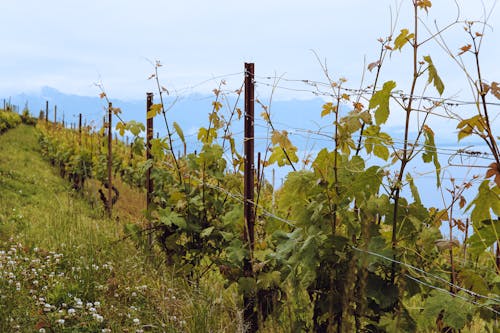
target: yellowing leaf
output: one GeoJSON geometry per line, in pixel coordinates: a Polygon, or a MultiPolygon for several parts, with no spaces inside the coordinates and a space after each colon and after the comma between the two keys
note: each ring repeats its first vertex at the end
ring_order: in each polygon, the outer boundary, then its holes
{"type": "Polygon", "coordinates": [[[466,203],[466,200],[464,196],[460,196],[459,206],[461,210],[464,207],[466,203]]]}
{"type": "Polygon", "coordinates": [[[459,56],[470,50],[472,46],[471,44],[468,44],[460,48],[460,52],[458,54],[459,56]]]}
{"type": "Polygon", "coordinates": [[[214,101],[213,103],[212,101],[213,110],[214,108],[215,112],[219,111],[222,107],[222,103],[221,103],[218,101],[214,101]]]}
{"type": "Polygon", "coordinates": [[[173,122],[173,125],[177,133],[177,134],[185,146],[185,143],[186,145],[184,134],[181,128],[177,122],[173,122]]]}
{"type": "Polygon", "coordinates": [[[489,169],[487,170],[485,178],[489,178],[495,176],[494,180],[498,187],[500,188],[500,169],[497,163],[492,163],[489,165],[489,169]]]}
{"type": "Polygon", "coordinates": [[[420,9],[424,9],[427,13],[428,12],[428,8],[432,7],[432,4],[430,0],[419,0],[418,2],[417,0],[417,5],[420,9]]]}
{"type": "Polygon", "coordinates": [[[402,29],[400,33],[396,38],[394,44],[394,50],[401,50],[402,47],[410,40],[414,38],[414,34],[413,33],[409,33],[409,30],[407,29],[402,29]]]}
{"type": "Polygon", "coordinates": [[[367,68],[369,68],[367,69],[371,72],[375,67],[379,67],[381,64],[380,60],[378,60],[378,61],[370,63],[367,68]]]}
{"type": "Polygon", "coordinates": [[[492,81],[490,89],[491,88],[490,92],[498,99],[500,100],[500,87],[498,83],[497,82],[493,82],[492,81]]]}
{"type": "Polygon", "coordinates": [[[99,94],[99,96],[102,100],[103,99],[106,97],[106,93],[104,92],[103,92],[99,94]]]}
{"type": "Polygon", "coordinates": [[[353,105],[354,109],[357,111],[361,111],[364,107],[364,105],[363,104],[358,102],[354,102],[353,105]]]}
{"type": "Polygon", "coordinates": [[[489,92],[491,87],[487,84],[483,82],[482,85],[482,93],[485,95],[489,92]]]}
{"type": "Polygon", "coordinates": [[[120,132],[118,133],[122,136],[124,135],[125,131],[125,124],[122,122],[118,122],[116,126],[116,130],[120,132]]]}
{"type": "Polygon", "coordinates": [[[337,111],[337,106],[332,103],[333,102],[327,102],[329,103],[325,103],[322,108],[321,117],[323,117],[329,114],[334,113],[337,111]]]}
{"type": "Polygon", "coordinates": [[[284,130],[280,131],[274,130],[272,134],[271,140],[274,146],[270,149],[272,153],[267,162],[266,165],[270,165],[276,162],[280,166],[289,165],[298,162],[298,157],[296,153],[298,149],[290,141],[288,137],[288,132],[284,130]]]}
{"type": "Polygon", "coordinates": [[[267,122],[269,122],[270,121],[269,116],[269,114],[265,111],[261,113],[261,117],[267,122]]]}
{"type": "Polygon", "coordinates": [[[217,132],[214,128],[210,128],[208,131],[206,128],[202,127],[199,129],[198,136],[198,140],[206,144],[210,145],[217,136],[217,132]]]}
{"type": "Polygon", "coordinates": [[[162,112],[162,104],[153,104],[150,109],[147,113],[147,119],[149,119],[154,118],[154,117],[162,112]]]}
{"type": "Polygon", "coordinates": [[[427,69],[429,74],[428,81],[429,85],[432,82],[440,95],[442,95],[442,94],[444,90],[444,85],[440,77],[439,76],[430,56],[424,56],[424,60],[428,63],[428,67],[427,69]]]}
{"type": "Polygon", "coordinates": [[[393,81],[388,81],[384,83],[384,84],[382,89],[374,93],[370,100],[369,105],[369,109],[373,109],[376,108],[375,112],[375,116],[376,124],[380,125],[386,122],[388,118],[389,114],[389,100],[391,95],[391,91],[396,87],[396,83],[393,81]]]}
{"type": "Polygon", "coordinates": [[[462,120],[457,126],[457,129],[461,129],[458,133],[458,140],[460,140],[472,134],[474,129],[475,130],[482,134],[485,130],[485,122],[482,116],[481,115],[477,115],[470,118],[462,120]]]}

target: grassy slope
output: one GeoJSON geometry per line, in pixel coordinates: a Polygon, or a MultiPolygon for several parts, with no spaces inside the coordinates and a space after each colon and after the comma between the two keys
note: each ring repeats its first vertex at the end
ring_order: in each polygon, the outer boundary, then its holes
{"type": "Polygon", "coordinates": [[[200,332],[206,331],[233,332],[240,330],[240,322],[233,295],[225,295],[212,282],[210,288],[201,286],[195,290],[183,281],[175,278],[172,269],[163,267],[160,263],[155,263],[157,269],[152,269],[145,257],[131,241],[120,241],[122,228],[114,221],[103,219],[100,211],[90,207],[88,203],[70,191],[69,187],[39,155],[35,129],[23,125],[0,136],[0,252],[0,332],[36,332],[40,330],[48,332],[104,332],[109,331],[200,332]]]}

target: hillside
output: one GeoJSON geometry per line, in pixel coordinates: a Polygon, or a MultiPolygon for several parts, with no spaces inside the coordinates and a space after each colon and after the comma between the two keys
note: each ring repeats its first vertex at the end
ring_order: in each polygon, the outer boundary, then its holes
{"type": "MultiPolygon", "coordinates": [[[[39,154],[36,129],[22,125],[0,136],[0,332],[199,332],[204,331],[233,332],[238,330],[237,311],[232,298],[219,294],[212,281],[210,289],[201,284],[196,288],[177,278],[173,269],[165,267],[160,261],[149,262],[131,239],[124,239],[123,226],[127,221],[116,222],[103,218],[101,207],[92,208],[87,201],[71,191],[69,186],[39,154]]],[[[130,216],[130,212],[125,212],[122,216],[130,216]]]]}

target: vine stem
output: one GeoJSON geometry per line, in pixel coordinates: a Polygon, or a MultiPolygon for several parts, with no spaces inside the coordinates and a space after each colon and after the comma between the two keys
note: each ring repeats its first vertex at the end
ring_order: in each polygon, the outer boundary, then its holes
{"type": "Polygon", "coordinates": [[[179,179],[180,185],[184,184],[184,183],[181,172],[179,163],[177,159],[173,150],[172,132],[171,132],[168,121],[167,120],[165,106],[164,108],[163,92],[160,85],[158,75],[158,67],[160,66],[158,61],[154,67],[155,69],[155,80],[159,94],[162,111],[162,113],[166,127],[167,131],[167,134],[169,142],[169,149],[170,151],[175,164],[179,179]]]}
{"type": "MultiPolygon", "coordinates": [[[[397,247],[397,220],[399,209],[399,203],[401,187],[401,184],[406,166],[410,159],[408,155],[408,143],[410,119],[416,86],[417,81],[420,75],[418,71],[418,50],[419,46],[418,41],[418,6],[416,1],[413,2],[414,8],[414,41],[412,45],[413,47],[413,76],[409,98],[406,108],[405,127],[403,147],[403,155],[400,159],[401,163],[396,182],[393,186],[391,193],[391,195],[394,201],[394,207],[392,217],[393,222],[392,229],[391,245],[394,260],[397,259],[396,251],[397,247]]],[[[391,275],[390,277],[391,283],[394,283],[396,272],[396,265],[393,261],[391,265],[391,275]]]]}

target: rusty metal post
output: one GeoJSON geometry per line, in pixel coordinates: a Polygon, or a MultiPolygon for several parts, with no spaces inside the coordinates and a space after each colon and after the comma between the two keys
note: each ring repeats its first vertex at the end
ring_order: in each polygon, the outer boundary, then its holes
{"type": "MultiPolygon", "coordinates": [[[[255,171],[254,160],[254,69],[254,63],[245,63],[245,96],[244,137],[244,213],[245,223],[244,236],[246,245],[248,246],[249,254],[244,260],[243,267],[245,277],[253,277],[253,273],[252,262],[255,238],[254,235],[255,215],[254,198],[254,175],[255,171]]],[[[258,318],[256,310],[256,294],[243,294],[244,308],[244,319],[245,323],[248,327],[248,332],[253,333],[258,331],[258,318]]]]}
{"type": "MultiPolygon", "coordinates": [[[[151,231],[152,227],[151,216],[150,216],[152,204],[153,196],[153,181],[151,175],[152,165],[146,170],[146,179],[147,201],[147,210],[149,222],[148,223],[148,228],[150,229],[148,233],[148,247],[151,252],[152,249],[152,235],[151,231]]],[[[146,135],[147,133],[146,150],[146,156],[147,160],[152,159],[151,148],[151,141],[153,138],[154,129],[153,126],[153,117],[147,117],[147,128],[146,135]]],[[[148,114],[153,104],[153,93],[147,93],[146,114],[148,114]]]]}
{"type": "MultiPolygon", "coordinates": [[[[46,101],[45,114],[45,121],[48,122],[49,120],[49,103],[50,102],[46,101]]],[[[5,99],[4,102],[5,104],[5,99]]]]}
{"type": "Polygon", "coordinates": [[[113,194],[112,187],[112,104],[113,103],[109,102],[108,111],[108,121],[107,125],[108,131],[108,157],[107,155],[108,163],[107,167],[108,179],[108,190],[107,211],[108,217],[111,218],[112,216],[112,192],[113,194]]]}

